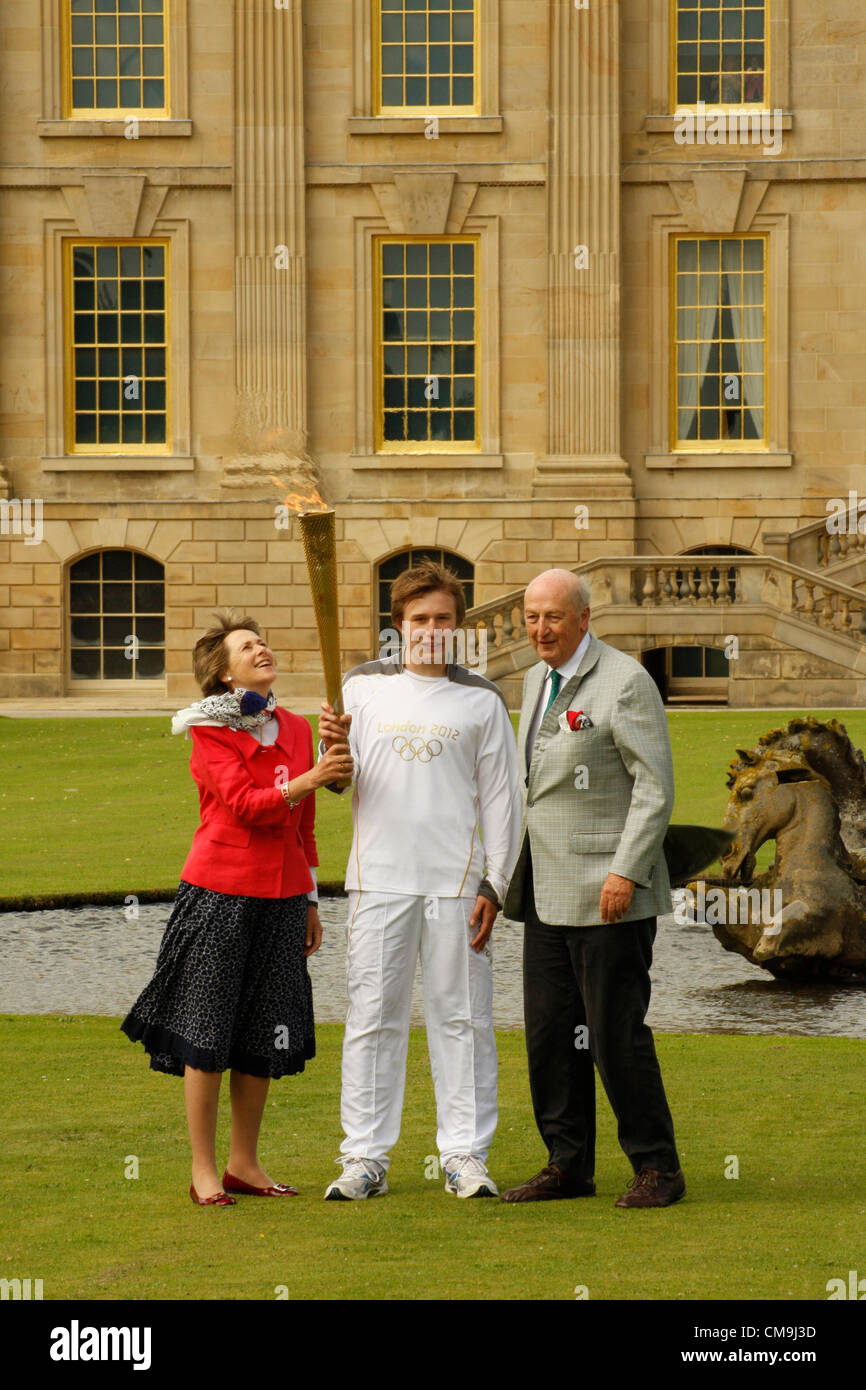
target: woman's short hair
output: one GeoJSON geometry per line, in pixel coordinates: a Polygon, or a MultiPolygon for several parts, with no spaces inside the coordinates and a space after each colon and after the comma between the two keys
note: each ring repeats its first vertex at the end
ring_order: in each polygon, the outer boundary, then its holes
{"type": "Polygon", "coordinates": [[[225,644],[225,638],[231,632],[238,630],[252,630],[257,636],[261,635],[259,624],[249,616],[238,617],[234,612],[215,613],[216,625],[210,628],[198,639],[193,650],[193,673],[205,697],[227,692],[231,688],[222,681],[221,674],[229,665],[229,657],[225,644]]]}
{"type": "Polygon", "coordinates": [[[454,571],[439,563],[431,560],[424,560],[400,574],[391,586],[391,621],[395,628],[401,628],[406,604],[428,593],[442,590],[453,596],[455,602],[457,625],[461,625],[465,617],[466,607],[463,584],[454,571]]]}

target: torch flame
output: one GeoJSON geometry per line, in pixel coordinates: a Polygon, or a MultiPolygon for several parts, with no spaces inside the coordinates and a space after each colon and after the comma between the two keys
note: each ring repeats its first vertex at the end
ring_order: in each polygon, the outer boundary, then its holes
{"type": "MultiPolygon", "coordinates": [[[[288,493],[283,496],[283,504],[290,510],[296,513],[301,514],[308,512],[329,511],[328,505],[321,496],[317,489],[313,488],[307,496],[297,493],[288,493]]],[[[270,480],[274,482],[281,494],[285,485],[281,480],[272,475],[268,475],[270,480]]]]}

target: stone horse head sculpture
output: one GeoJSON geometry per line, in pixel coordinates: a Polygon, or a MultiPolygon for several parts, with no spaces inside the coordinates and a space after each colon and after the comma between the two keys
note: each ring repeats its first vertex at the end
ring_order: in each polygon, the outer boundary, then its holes
{"type": "Polygon", "coordinates": [[[792,719],[786,727],[763,734],[755,750],[738,749],[727,779],[730,794],[723,825],[734,836],[722,857],[722,876],[703,881],[718,888],[716,920],[706,915],[720,944],[779,976],[866,978],[866,763],[838,720],[822,723],[812,716],[792,719]],[[775,861],[765,873],[755,874],[755,856],[761,845],[775,839],[775,861]]]}

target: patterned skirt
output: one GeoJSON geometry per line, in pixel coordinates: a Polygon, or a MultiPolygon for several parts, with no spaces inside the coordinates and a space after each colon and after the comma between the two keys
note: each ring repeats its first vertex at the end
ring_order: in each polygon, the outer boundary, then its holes
{"type": "Polygon", "coordinates": [[[275,1078],[304,1071],[306,1060],[315,1056],[312,989],[304,953],[307,913],[306,894],[278,900],[221,894],[181,880],[171,915],[165,929],[153,978],[141,993],[120,1027],[132,1041],[142,1041],[154,1070],[182,1076],[186,1064],[205,1071],[223,1071],[231,1067],[256,1076],[275,1078]]]}

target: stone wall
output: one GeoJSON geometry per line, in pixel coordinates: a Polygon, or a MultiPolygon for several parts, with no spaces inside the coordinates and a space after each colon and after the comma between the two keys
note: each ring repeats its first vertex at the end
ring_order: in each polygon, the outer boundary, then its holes
{"type": "MultiPolygon", "coordinates": [[[[44,507],[42,544],[30,545],[21,536],[0,540],[0,698],[73,694],[77,683],[67,679],[67,633],[60,616],[68,610],[64,587],[69,563],[94,549],[131,547],[166,565],[166,694],[180,698],[198,694],[190,673],[190,651],[216,608],[236,607],[261,620],[275,649],[291,696],[308,699],[321,689],[318,643],[302,544],[296,522],[287,530],[277,526],[276,505],[264,502],[202,503],[104,503],[50,503],[44,507]]],[[[630,530],[629,503],[600,503],[586,531],[575,529],[573,506],[551,499],[520,505],[497,500],[480,509],[469,502],[344,504],[336,520],[340,614],[344,669],[377,655],[375,568],[387,556],[409,547],[435,546],[460,553],[476,566],[475,602],[483,603],[506,590],[521,587],[551,563],[568,568],[599,555],[630,553],[619,533],[630,530]]]]}
{"type": "MultiPolygon", "coordinates": [[[[143,121],[135,139],[126,139],[123,122],[62,120],[56,0],[8,0],[0,13],[0,71],[5,99],[0,131],[0,281],[3,291],[0,493],[44,500],[45,538],[39,547],[0,533],[0,696],[58,696],[67,692],[66,570],[72,558],[104,546],[134,546],[167,565],[167,697],[195,696],[188,652],[216,606],[234,605],[260,614],[279,655],[288,698],[313,699],[320,688],[317,644],[300,540],[274,527],[272,472],[287,481],[295,465],[313,459],[337,516],[344,663],[365,660],[377,650],[375,565],[405,546],[441,545],[474,563],[477,604],[522,586],[542,569],[612,555],[671,555],[711,543],[779,553],[777,537],[826,514],[826,500],[866,486],[866,259],[863,255],[866,29],[861,0],[817,0],[805,16],[788,0],[772,4],[771,102],[783,112],[781,151],[675,143],[666,78],[669,0],[594,0],[584,12],[568,4],[487,0],[481,37],[483,106],[476,116],[444,117],[430,139],[422,117],[376,119],[371,109],[369,0],[288,0],[284,10],[215,0],[172,0],[172,112],[168,122],[143,121]],[[162,461],[64,456],[61,239],[71,234],[118,239],[167,234],[173,244],[175,453],[162,461]],[[480,235],[484,445],[478,456],[376,455],[371,442],[372,303],[368,256],[374,235],[460,235],[480,235]],[[760,231],[769,236],[772,442],[767,455],[676,457],[667,432],[668,237],[676,231],[710,235],[760,231]],[[275,245],[286,247],[286,278],[270,273],[275,245]],[[590,252],[585,275],[573,273],[576,244],[590,252]]],[[[771,643],[748,647],[730,687],[731,703],[863,700],[859,676],[771,643]]],[[[644,633],[616,631],[617,645],[639,651],[644,633]]],[[[521,678],[502,680],[514,697],[521,678]]]]}

